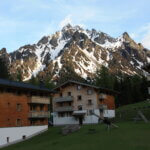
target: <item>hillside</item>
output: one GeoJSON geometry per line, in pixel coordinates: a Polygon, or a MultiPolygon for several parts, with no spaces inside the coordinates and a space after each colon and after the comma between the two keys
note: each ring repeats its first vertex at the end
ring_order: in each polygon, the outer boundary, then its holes
{"type": "Polygon", "coordinates": [[[5,60],[9,68],[10,72],[15,79],[17,72],[20,72],[22,76],[24,81],[30,79],[32,75],[36,76],[38,75],[44,77],[51,76],[54,80],[59,78],[61,72],[65,72],[67,66],[71,67],[78,75],[84,78],[92,77],[94,72],[103,65],[108,68],[111,72],[115,73],[119,71],[129,75],[140,74],[144,71],[140,68],[146,63],[150,61],[150,52],[146,49],[140,43],[136,43],[128,34],[127,32],[123,33],[120,37],[114,38],[105,33],[100,31],[96,31],[95,29],[89,30],[84,29],[79,26],[72,26],[68,24],[59,31],[51,35],[45,36],[35,44],[31,45],[27,45],[23,46],[11,53],[7,53],[7,51],[4,47],[0,52],[0,57],[5,60]]]}
{"type": "Polygon", "coordinates": [[[150,119],[150,102],[148,101],[142,101],[144,102],[140,102],[133,104],[131,104],[119,107],[120,108],[116,109],[116,116],[115,120],[118,121],[133,121],[133,117],[134,119],[137,115],[137,111],[139,110],[142,111],[142,112],[146,117],[149,121],[150,119]]]}

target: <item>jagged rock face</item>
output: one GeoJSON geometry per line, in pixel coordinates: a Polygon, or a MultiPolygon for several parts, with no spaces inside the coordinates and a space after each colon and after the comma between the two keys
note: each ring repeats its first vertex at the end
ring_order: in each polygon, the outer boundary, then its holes
{"type": "Polygon", "coordinates": [[[109,68],[110,71],[116,73],[114,72],[123,71],[121,72],[131,75],[136,74],[140,74],[144,71],[141,68],[145,63],[150,62],[150,54],[149,50],[145,49],[142,45],[135,42],[126,32],[118,38],[114,38],[102,32],[99,32],[94,29],[90,30],[85,30],[78,26],[72,27],[71,25],[67,25],[60,31],[54,34],[49,36],[45,36],[36,44],[30,45],[26,45],[13,52],[9,54],[7,53],[6,49],[0,50],[0,56],[7,61],[11,74],[15,76],[15,75],[19,69],[22,74],[24,80],[30,79],[32,75],[48,76],[52,76],[54,79],[59,78],[60,71],[62,71],[65,66],[71,66],[77,74],[84,78],[88,77],[92,77],[95,71],[103,65],[109,68]]]}

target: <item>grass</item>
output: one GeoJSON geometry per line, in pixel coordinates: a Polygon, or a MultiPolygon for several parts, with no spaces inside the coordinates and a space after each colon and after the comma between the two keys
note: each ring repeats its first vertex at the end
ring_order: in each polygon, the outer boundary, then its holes
{"type": "Polygon", "coordinates": [[[84,126],[78,131],[74,133],[64,136],[60,134],[61,127],[52,127],[46,132],[38,136],[26,141],[1,149],[4,150],[101,150],[133,150],[149,150],[150,148],[150,141],[149,143],[150,135],[150,124],[148,123],[146,124],[142,122],[138,123],[130,122],[121,122],[123,123],[118,123],[119,127],[118,129],[112,129],[109,133],[106,129],[105,125],[88,125],[84,126]],[[90,127],[91,128],[95,129],[96,132],[92,133],[89,132],[90,127]]]}
{"type": "Polygon", "coordinates": [[[119,128],[117,129],[111,129],[109,133],[106,129],[106,126],[102,124],[96,125],[88,125],[82,126],[82,128],[78,131],[74,133],[70,134],[66,136],[61,135],[60,130],[61,132],[61,127],[52,127],[46,132],[29,140],[1,149],[4,150],[101,150],[136,150],[150,150],[150,141],[149,143],[150,135],[150,123],[139,122],[137,123],[133,122],[133,118],[137,115],[137,110],[141,110],[148,119],[150,119],[150,105],[147,101],[143,101],[145,102],[142,102],[121,107],[116,110],[116,119],[115,119],[119,128]],[[90,133],[89,129],[95,129],[95,133],[90,133]],[[120,119],[120,113],[122,117],[120,119]]]}
{"type": "Polygon", "coordinates": [[[133,104],[127,105],[120,107],[116,110],[116,116],[115,120],[118,121],[133,121],[133,118],[135,118],[137,114],[137,111],[140,110],[141,110],[144,115],[145,115],[148,120],[150,120],[150,102],[146,101],[142,101],[144,102],[141,102],[133,104]]]}

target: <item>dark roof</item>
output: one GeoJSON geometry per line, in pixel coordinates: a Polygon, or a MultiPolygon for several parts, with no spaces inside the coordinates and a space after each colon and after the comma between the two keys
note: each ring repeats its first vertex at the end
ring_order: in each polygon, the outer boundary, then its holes
{"type": "Polygon", "coordinates": [[[109,89],[101,87],[95,86],[90,84],[84,83],[77,81],[71,80],[69,80],[67,81],[53,89],[52,91],[54,91],[63,86],[68,84],[69,83],[73,83],[81,85],[86,86],[99,90],[106,91],[114,93],[119,94],[119,92],[109,89]]]}
{"type": "Polygon", "coordinates": [[[16,88],[25,89],[37,91],[44,92],[50,92],[50,90],[46,88],[41,86],[42,87],[38,86],[35,86],[31,84],[20,82],[12,81],[4,79],[0,79],[0,86],[5,86],[10,87],[14,88],[12,87],[16,88]]]}

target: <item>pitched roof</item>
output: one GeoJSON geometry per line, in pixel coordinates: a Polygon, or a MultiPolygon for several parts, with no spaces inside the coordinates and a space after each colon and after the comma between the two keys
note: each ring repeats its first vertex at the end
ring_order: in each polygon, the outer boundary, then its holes
{"type": "Polygon", "coordinates": [[[118,94],[119,92],[106,88],[101,87],[89,84],[80,82],[79,81],[69,80],[67,81],[53,89],[51,90],[54,91],[58,89],[63,86],[68,85],[66,84],[72,83],[81,85],[93,88],[99,90],[106,91],[118,94]]]}
{"type": "Polygon", "coordinates": [[[50,90],[46,88],[41,86],[40,88],[40,86],[36,86],[31,84],[20,82],[12,81],[4,79],[0,79],[0,86],[5,86],[10,87],[21,88],[26,89],[39,91],[44,92],[50,92],[50,90]]]}

